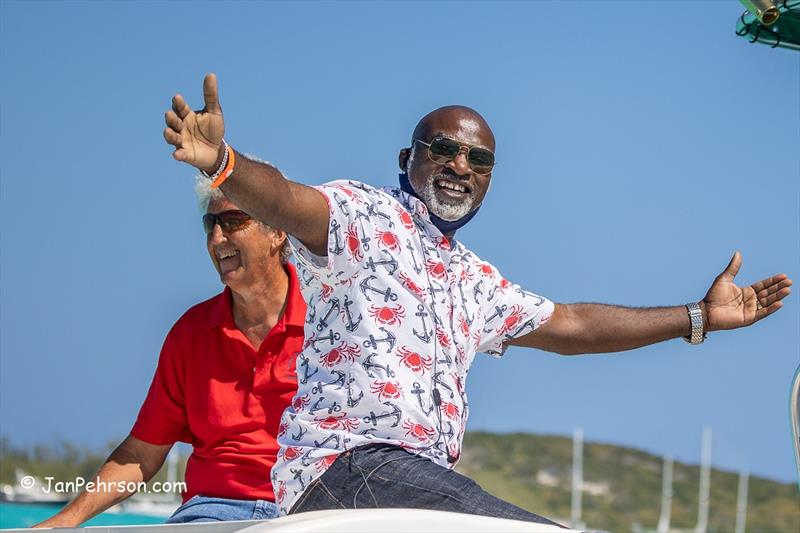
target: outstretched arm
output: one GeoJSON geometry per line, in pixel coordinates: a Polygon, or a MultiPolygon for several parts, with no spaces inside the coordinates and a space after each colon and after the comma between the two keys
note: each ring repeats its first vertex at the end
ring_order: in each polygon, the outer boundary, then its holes
{"type": "MultiPolygon", "coordinates": [[[[508,342],[512,345],[537,348],[566,355],[623,351],[691,334],[691,326],[685,306],[650,308],[635,308],[596,304],[557,304],[550,320],[535,331],[508,342]]],[[[792,281],[784,274],[772,276],[747,287],[737,287],[733,281],[742,263],[741,253],[736,252],[728,266],[715,280],[703,300],[698,302],[703,313],[705,332],[748,326],[772,314],[782,307],[781,300],[790,294],[792,281]]]]}
{"type": "MultiPolygon", "coordinates": [[[[285,231],[298,239],[313,252],[323,256],[327,254],[327,240],[329,216],[328,206],[322,194],[313,188],[286,179],[278,169],[270,165],[250,160],[236,151],[233,172],[221,187],[226,196],[241,209],[274,228],[285,231]]],[[[215,172],[223,160],[224,146],[222,141],[224,133],[224,120],[218,96],[216,75],[208,74],[204,80],[204,110],[193,111],[180,94],[172,99],[172,109],[165,114],[166,127],[164,135],[166,141],[175,147],[173,157],[209,174],[215,172]]]]}
{"type": "Polygon", "coordinates": [[[117,503],[131,496],[132,492],[120,492],[116,489],[118,482],[124,482],[127,488],[129,481],[137,484],[142,481],[147,482],[156,474],[163,464],[171,445],[153,445],[129,435],[110,455],[97,473],[95,478],[106,484],[98,486],[112,487],[108,490],[84,491],[54,516],[34,526],[38,528],[67,527],[76,527],[117,503]]]}

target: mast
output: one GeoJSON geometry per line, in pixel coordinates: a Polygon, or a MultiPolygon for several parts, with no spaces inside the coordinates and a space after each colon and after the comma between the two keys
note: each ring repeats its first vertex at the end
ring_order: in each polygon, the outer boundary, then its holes
{"type": "Polygon", "coordinates": [[[695,533],[706,533],[708,525],[708,514],[710,486],[710,471],[711,455],[712,431],[710,427],[706,426],[703,430],[702,443],[700,480],[698,504],[698,520],[695,529],[695,533]]]}
{"type": "Polygon", "coordinates": [[[581,520],[582,500],[583,478],[583,431],[581,427],[576,427],[573,433],[573,453],[572,476],[572,492],[571,515],[570,525],[574,529],[584,529],[585,525],[581,520]]]}
{"type": "Polygon", "coordinates": [[[740,472],[738,488],[735,529],[735,533],[744,533],[745,531],[748,493],[749,475],[747,471],[740,472]]]}
{"type": "Polygon", "coordinates": [[[662,491],[661,510],[657,528],[657,533],[667,533],[670,527],[671,511],[673,491],[672,489],[673,467],[673,458],[665,454],[664,458],[662,474],[662,491]]]}

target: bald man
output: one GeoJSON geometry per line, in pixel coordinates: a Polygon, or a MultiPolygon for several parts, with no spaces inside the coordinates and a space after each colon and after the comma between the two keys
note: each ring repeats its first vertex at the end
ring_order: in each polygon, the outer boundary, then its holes
{"type": "Polygon", "coordinates": [[[458,229],[477,214],[491,181],[496,140],[487,122],[474,110],[461,106],[442,107],[425,116],[415,128],[409,146],[399,150],[400,187],[376,188],[350,180],[311,187],[287,180],[277,168],[247,159],[223,142],[224,123],[217,95],[216,77],[209,75],[204,82],[205,110],[193,113],[182,97],[176,96],[166,118],[165,139],[176,148],[172,156],[206,172],[242,209],[271,226],[287,232],[296,253],[308,304],[304,349],[297,359],[298,391],[282,419],[279,435],[281,450],[271,474],[280,514],[339,508],[394,507],[436,509],[539,522],[553,523],[492,496],[453,469],[460,455],[469,410],[464,381],[477,351],[500,357],[509,345],[536,348],[565,355],[627,350],[679,337],[699,345],[708,331],[745,327],[777,311],[792,282],[782,274],[740,289],[733,280],[742,261],[738,252],[701,301],[679,306],[644,309],[592,304],[556,304],[507,281],[493,265],[480,259],[454,237],[458,229]]]}

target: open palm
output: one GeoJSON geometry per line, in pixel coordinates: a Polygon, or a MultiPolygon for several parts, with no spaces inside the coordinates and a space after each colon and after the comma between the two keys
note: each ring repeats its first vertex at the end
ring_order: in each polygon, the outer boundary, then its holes
{"type": "Polygon", "coordinates": [[[730,329],[747,326],[773,313],[783,306],[781,300],[790,294],[792,282],[785,274],[779,274],[755,283],[747,287],[739,287],[733,282],[742,264],[742,257],[740,253],[736,252],[727,267],[715,280],[703,300],[705,306],[707,318],[707,331],[730,329]]]}
{"type": "Polygon", "coordinates": [[[213,172],[217,169],[224,132],[224,121],[221,108],[219,104],[216,75],[212,74],[207,74],[204,80],[203,89],[205,106],[203,110],[195,112],[189,106],[181,95],[176,95],[172,100],[172,109],[166,112],[165,119],[167,126],[164,131],[164,137],[167,142],[175,147],[173,157],[177,160],[185,162],[207,172],[213,172]]]}

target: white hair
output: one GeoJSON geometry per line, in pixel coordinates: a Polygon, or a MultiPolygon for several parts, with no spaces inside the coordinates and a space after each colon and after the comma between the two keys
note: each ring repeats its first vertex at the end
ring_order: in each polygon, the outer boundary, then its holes
{"type": "MultiPolygon", "coordinates": [[[[211,180],[199,173],[195,177],[195,190],[198,200],[198,206],[202,213],[206,213],[209,205],[212,200],[219,200],[227,198],[220,188],[211,188],[211,180]]],[[[247,159],[278,168],[267,161],[259,158],[250,154],[243,154],[247,159]]]]}
{"type": "Polygon", "coordinates": [[[227,197],[220,189],[211,187],[211,181],[202,174],[197,174],[195,177],[195,192],[197,196],[199,209],[204,214],[206,213],[211,200],[221,200],[227,197]]]}
{"type": "MultiPolygon", "coordinates": [[[[220,188],[211,188],[211,180],[201,174],[195,175],[195,185],[194,187],[198,202],[198,207],[203,214],[207,213],[208,207],[212,200],[217,200],[228,199],[220,188]]],[[[280,251],[280,259],[282,263],[286,263],[292,255],[290,244],[287,237],[280,251]]],[[[248,159],[273,166],[268,162],[258,158],[249,154],[244,154],[248,159]]],[[[274,229],[260,221],[256,220],[262,227],[270,231],[274,229]]]]}

